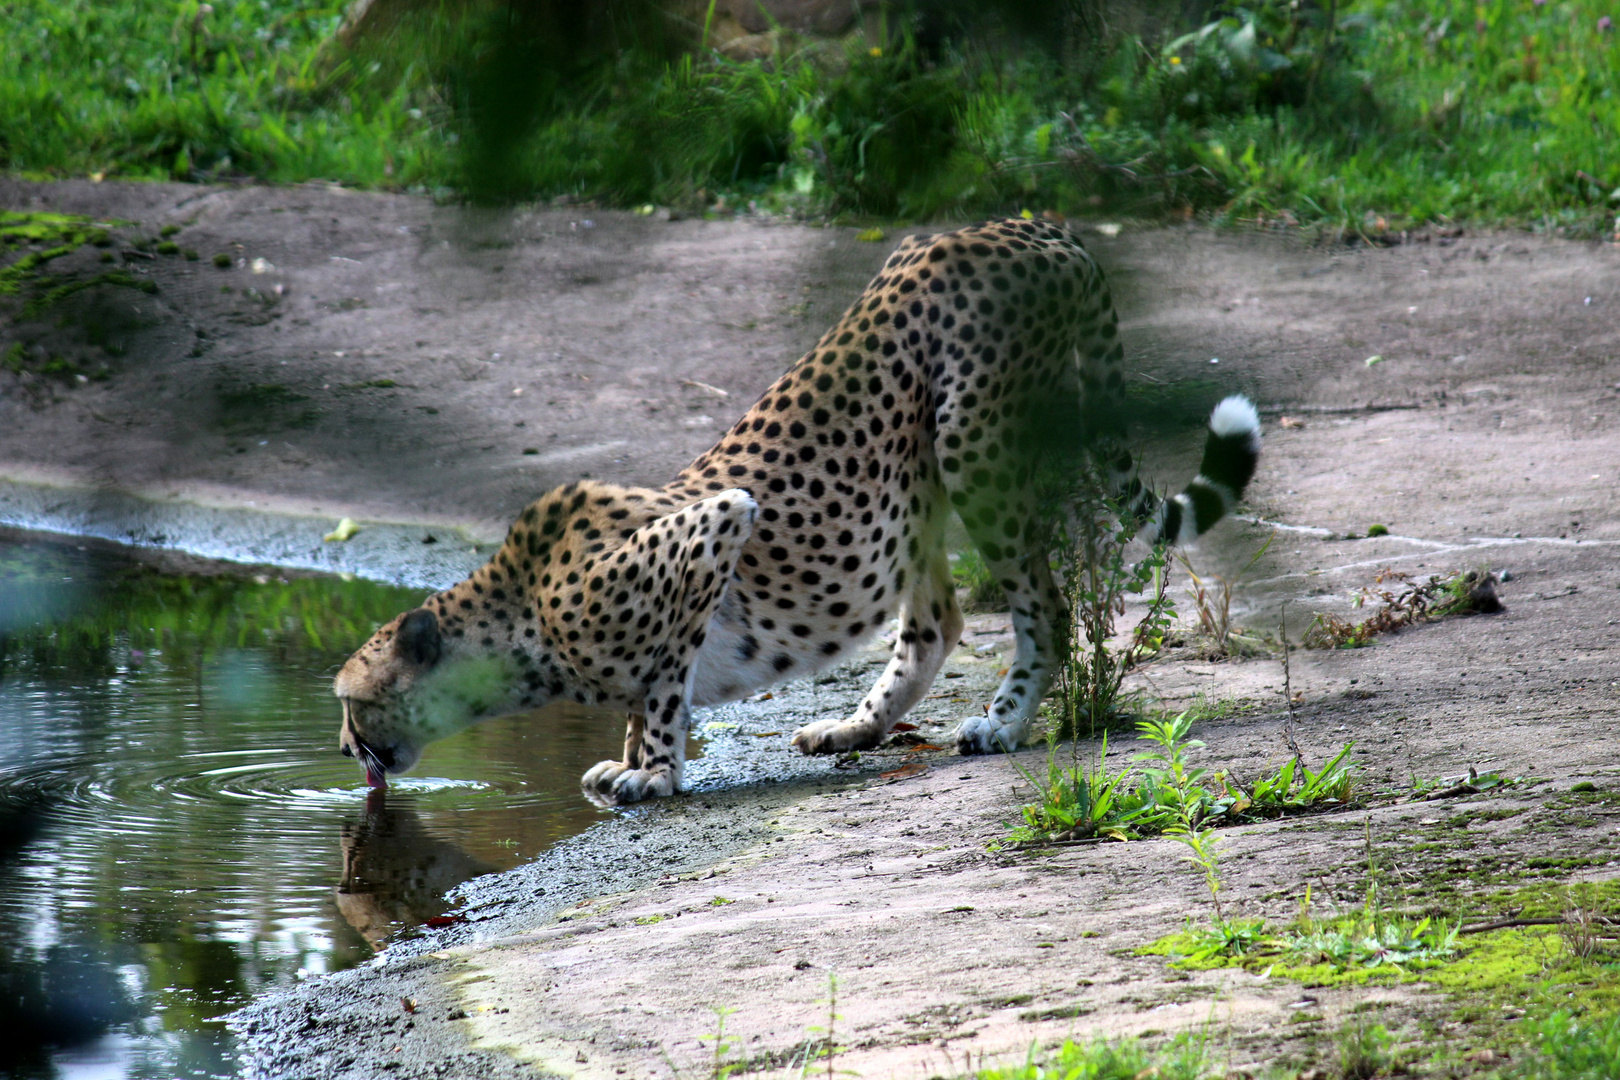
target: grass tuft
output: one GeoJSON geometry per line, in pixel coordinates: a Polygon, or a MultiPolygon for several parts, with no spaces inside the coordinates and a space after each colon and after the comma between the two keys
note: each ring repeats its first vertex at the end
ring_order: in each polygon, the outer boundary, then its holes
{"type": "Polygon", "coordinates": [[[1620,1075],[1620,1015],[1594,1020],[1584,1020],[1561,1010],[1540,1021],[1526,1023],[1527,1033],[1533,1038],[1528,1056],[1511,1074],[1520,1080],[1604,1080],[1620,1075]]]}
{"type": "Polygon", "coordinates": [[[1067,1040],[1056,1050],[1044,1054],[1031,1047],[1025,1061],[1018,1066],[981,1069],[971,1074],[974,1080],[1158,1080],[1202,1080],[1217,1074],[1205,1041],[1195,1037],[1182,1037],[1155,1054],[1133,1041],[1112,1042],[1101,1039],[1085,1042],[1067,1040]]]}

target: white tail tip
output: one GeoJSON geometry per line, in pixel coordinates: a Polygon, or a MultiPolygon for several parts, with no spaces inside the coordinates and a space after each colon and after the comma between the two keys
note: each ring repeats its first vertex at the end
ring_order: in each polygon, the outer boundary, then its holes
{"type": "Polygon", "coordinates": [[[1260,429],[1260,420],[1255,406],[1244,396],[1234,395],[1224,399],[1216,406],[1209,420],[1209,428],[1216,436],[1224,438],[1256,432],[1260,429]]]}

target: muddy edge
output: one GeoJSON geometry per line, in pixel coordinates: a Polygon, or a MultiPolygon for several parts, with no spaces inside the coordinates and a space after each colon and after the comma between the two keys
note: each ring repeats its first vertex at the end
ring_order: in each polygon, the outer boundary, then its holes
{"type": "MultiPolygon", "coordinates": [[[[1465,892],[1521,873],[1530,858],[1570,859],[1576,879],[1614,877],[1615,818],[1560,814],[1556,801],[1578,779],[1614,790],[1620,552],[1616,510],[1620,263],[1615,248],[1509,234],[1430,239],[1387,250],[1312,247],[1287,237],[1128,228],[1113,238],[1082,231],[1113,280],[1136,372],[1151,470],[1175,484],[1191,471],[1199,417],[1225,391],[1249,391],[1265,409],[1267,449],[1243,520],[1226,524],[1191,556],[1200,573],[1234,573],[1277,534],[1236,595],[1238,623],[1299,633],[1312,610],[1340,611],[1382,566],[1423,574],[1481,566],[1512,571],[1503,613],[1418,628],[1354,653],[1294,654],[1300,745],[1318,761],[1352,739],[1369,787],[1486,768],[1549,781],[1451,809],[1418,803],[1226,831],[1221,872],[1238,914],[1286,916],[1304,890],[1354,903],[1364,882],[1366,837],[1412,882],[1448,875],[1465,892]],[[1488,851],[1462,870],[1441,855],[1488,851]]],[[[1214,1022],[1234,1063],[1317,1060],[1341,1017],[1371,998],[1394,1030],[1445,1020],[1443,1001],[1414,989],[1322,992],[1311,1022],[1291,1023],[1299,989],[1229,972],[1186,976],[1132,950],[1207,911],[1201,883],[1169,841],[1000,855],[986,851],[1028,792],[1019,770],[1045,768],[1043,751],[975,761],[932,750],[882,752],[849,771],[791,758],[784,741],[796,724],[848,708],[874,674],[875,652],[836,676],[723,710],[689,795],[622,815],[520,870],[464,886],[468,924],[391,946],[372,967],[319,979],[237,1017],[252,1075],[693,1075],[706,1072],[719,1008],[738,1060],[793,1074],[838,975],[840,1066],[871,1077],[945,1075],[1072,1034],[1165,1035],[1214,1022]]],[[[849,231],[752,222],[663,222],[575,209],[486,214],[318,187],[203,189],[164,185],[6,183],[0,203],[183,226],[188,246],[232,253],[231,271],[173,261],[149,266],[160,293],[75,314],[127,327],[112,379],[80,389],[10,384],[0,403],[0,477],[56,491],[15,524],[81,523],[100,506],[106,533],[198,519],[197,509],[304,517],[281,557],[335,558],[309,531],[353,515],[384,543],[344,568],[429,586],[461,573],[458,562],[420,568],[412,530],[462,528],[468,557],[541,489],[585,475],[656,483],[685,462],[835,318],[901,233],[864,245],[849,231]],[[247,416],[240,402],[264,399],[283,411],[247,416]]],[[[1249,774],[1282,761],[1280,667],[1273,658],[1209,664],[1189,652],[1162,657],[1138,676],[1167,705],[1238,698],[1252,708],[1200,726],[1201,762],[1249,774]]],[[[1003,620],[982,616],[915,719],[934,744],[985,698],[1008,642],[1003,620]]],[[[50,348],[79,347],[67,326],[22,328],[50,348]]],[[[254,530],[223,521],[195,527],[227,546],[254,530]]]]}

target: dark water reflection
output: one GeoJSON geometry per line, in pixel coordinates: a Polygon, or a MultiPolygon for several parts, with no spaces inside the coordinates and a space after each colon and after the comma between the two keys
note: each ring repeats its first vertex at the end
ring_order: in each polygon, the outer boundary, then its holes
{"type": "Polygon", "coordinates": [[[577,777],[591,763],[619,752],[623,730],[616,718],[569,709],[489,722],[431,748],[417,772],[370,801],[358,768],[335,752],[336,711],[328,687],[336,664],[379,623],[420,600],[422,594],[371,583],[216,572],[177,574],[110,552],[12,538],[0,537],[0,1073],[47,1077],[154,1077],[234,1075],[231,1041],[218,1018],[266,989],[367,960],[386,939],[443,912],[442,892],[474,875],[512,866],[597,819],[578,794],[577,777]],[[39,1048],[45,1037],[75,1042],[70,1048],[39,1048]]]}

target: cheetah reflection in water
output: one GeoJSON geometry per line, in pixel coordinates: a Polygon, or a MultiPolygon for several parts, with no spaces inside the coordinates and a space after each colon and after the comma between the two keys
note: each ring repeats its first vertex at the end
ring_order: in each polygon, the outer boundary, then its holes
{"type": "Polygon", "coordinates": [[[1239,499],[1259,457],[1259,420],[1248,400],[1228,397],[1212,413],[1200,473],[1183,492],[1163,502],[1137,484],[1130,455],[1121,450],[1125,412],[1117,316],[1101,273],[1078,240],[1052,224],[1013,220],[903,241],[845,316],[710,449],[661,490],[580,481],[550,492],[524,511],[495,557],[471,577],[389,622],[345,664],[334,684],[344,710],[339,745],[362,762],[374,787],[415,764],[425,744],[480,719],[565,698],[631,712],[623,760],[599,763],[583,779],[588,793],[623,804],[678,790],[690,708],[729,701],[834,664],[898,615],[899,631],[888,666],[850,717],[813,723],[793,734],[792,745],[811,755],[876,745],[924,694],[963,630],[942,538],[949,513],[956,512],[1010,601],[1017,651],[987,710],[961,724],[955,743],[964,754],[1019,746],[1058,664],[1059,597],[1037,532],[1034,478],[1046,432],[1090,451],[1145,521],[1147,539],[1191,540],[1215,523],[1239,499]]]}

